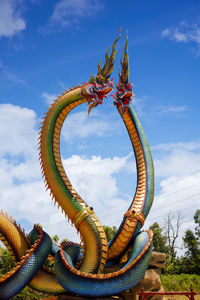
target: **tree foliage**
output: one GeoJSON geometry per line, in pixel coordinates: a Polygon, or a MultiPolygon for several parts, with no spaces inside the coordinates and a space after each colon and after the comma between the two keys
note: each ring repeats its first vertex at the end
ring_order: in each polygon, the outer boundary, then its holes
{"type": "MultiPolygon", "coordinates": [[[[4,274],[10,271],[14,266],[14,262],[8,250],[1,247],[0,248],[1,255],[0,260],[0,275],[4,274]]],[[[11,299],[15,300],[19,299],[20,300],[27,299],[33,299],[33,300],[41,298],[41,294],[38,293],[30,289],[29,287],[25,287],[23,290],[14,297],[11,299]]]]}
{"type": "MultiPolygon", "coordinates": [[[[190,291],[190,289],[191,283],[195,292],[200,292],[200,276],[195,274],[175,274],[171,275],[161,275],[161,279],[162,285],[165,291],[190,291]]],[[[188,299],[185,297],[178,298],[180,297],[178,297],[174,299],[188,299]]],[[[173,299],[175,298],[167,297],[167,299],[173,299]]],[[[197,299],[197,297],[194,298],[197,299]]]]}
{"type": "Polygon", "coordinates": [[[150,227],[150,228],[153,232],[153,250],[156,251],[168,254],[168,248],[166,244],[167,242],[167,236],[163,233],[163,229],[161,228],[157,222],[154,222],[150,227]]]}
{"type": "Polygon", "coordinates": [[[187,272],[190,274],[194,273],[200,275],[200,210],[197,210],[194,216],[194,221],[196,225],[195,230],[194,232],[189,229],[185,232],[185,234],[183,238],[184,244],[186,251],[184,259],[184,264],[187,268],[187,272]]]}
{"type": "Polygon", "coordinates": [[[183,237],[185,253],[183,256],[179,257],[177,256],[176,251],[177,246],[176,243],[178,237],[181,224],[181,218],[180,214],[175,215],[169,214],[166,216],[163,229],[157,222],[150,226],[150,228],[154,234],[153,241],[153,245],[154,251],[162,252],[167,254],[166,266],[164,270],[164,274],[179,274],[183,273],[188,274],[196,274],[200,275],[200,210],[198,209],[194,216],[194,221],[196,225],[194,232],[189,229],[188,228],[183,237]]]}
{"type": "Polygon", "coordinates": [[[194,216],[194,220],[196,225],[195,229],[195,233],[197,241],[200,243],[200,209],[198,209],[195,214],[194,216]]]}
{"type": "Polygon", "coordinates": [[[105,232],[108,242],[112,239],[115,234],[117,230],[117,227],[115,226],[112,227],[108,226],[103,226],[105,232]]]}
{"type": "MultiPolygon", "coordinates": [[[[180,216],[173,217],[170,213],[166,219],[163,228],[156,222],[151,225],[150,228],[154,233],[153,240],[153,245],[154,251],[162,252],[167,254],[167,264],[165,268],[165,274],[179,274],[183,273],[187,274],[196,274],[200,275],[200,209],[198,209],[194,216],[194,221],[196,225],[194,231],[188,229],[185,233],[183,237],[185,252],[184,256],[178,257],[176,255],[176,243],[177,237],[179,233],[181,222],[180,216]]],[[[0,275],[5,274],[13,268],[14,264],[12,258],[7,249],[5,249],[0,246],[1,257],[0,260],[0,275]]],[[[19,294],[11,299],[39,299],[42,295],[38,293],[33,291],[28,287],[25,287],[19,294]]],[[[117,230],[116,226],[111,227],[109,226],[103,226],[108,240],[109,242],[113,237],[117,230]]],[[[59,238],[56,234],[53,238],[57,243],[59,238]]],[[[198,278],[198,285],[199,283],[199,277],[194,277],[195,283],[198,278]]],[[[166,276],[165,281],[168,280],[166,276]]],[[[194,276],[196,275],[189,275],[194,276]]]]}
{"type": "Polygon", "coordinates": [[[57,243],[58,243],[59,239],[58,235],[55,235],[51,238],[57,243]]]}
{"type": "Polygon", "coordinates": [[[175,215],[171,212],[167,214],[166,218],[165,216],[164,227],[164,232],[167,238],[168,255],[167,258],[170,264],[172,264],[175,262],[176,258],[176,249],[178,248],[177,244],[177,240],[180,232],[180,228],[182,223],[182,217],[180,213],[178,211],[175,215]]]}
{"type": "Polygon", "coordinates": [[[4,274],[8,272],[14,267],[14,263],[12,258],[11,255],[10,255],[8,250],[3,248],[0,248],[1,253],[0,264],[0,275],[4,274]]]}

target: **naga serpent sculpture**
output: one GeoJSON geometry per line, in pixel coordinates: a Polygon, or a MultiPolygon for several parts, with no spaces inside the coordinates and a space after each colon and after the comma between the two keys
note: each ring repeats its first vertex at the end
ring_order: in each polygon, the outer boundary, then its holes
{"type": "Polygon", "coordinates": [[[86,204],[73,187],[66,174],[60,156],[60,136],[63,123],[70,112],[79,105],[86,102],[89,106],[88,113],[99,104],[103,104],[103,98],[114,89],[113,81],[109,79],[114,67],[114,61],[117,50],[115,47],[120,36],[114,41],[110,57],[107,50],[105,57],[105,62],[103,69],[98,63],[98,73],[96,77],[91,76],[88,82],[73,88],[62,94],[51,106],[47,112],[42,123],[39,139],[40,163],[46,186],[54,200],[68,217],[80,233],[82,241],[81,245],[70,242],[63,242],[58,246],[39,225],[35,225],[28,237],[17,223],[2,210],[0,214],[0,239],[6,246],[16,263],[15,267],[9,272],[0,278],[0,299],[8,299],[14,296],[27,285],[38,291],[56,295],[69,292],[88,297],[97,297],[117,294],[131,288],[139,282],[144,275],[150,261],[152,250],[152,231],[140,231],[151,207],[154,193],[154,175],[152,158],[148,144],[140,123],[130,104],[133,97],[132,86],[129,81],[128,55],[127,46],[128,37],[127,36],[124,52],[124,57],[121,61],[121,72],[119,72],[119,81],[116,87],[117,91],[113,97],[115,105],[127,129],[135,154],[137,169],[137,185],[135,194],[129,208],[123,217],[121,224],[112,240],[108,244],[104,230],[93,210],[86,204]],[[47,258],[55,261],[53,270],[44,265],[47,258]],[[112,271],[113,266],[121,261],[125,261],[117,271],[112,271]],[[125,260],[127,251],[131,246],[132,252],[125,260]]]}

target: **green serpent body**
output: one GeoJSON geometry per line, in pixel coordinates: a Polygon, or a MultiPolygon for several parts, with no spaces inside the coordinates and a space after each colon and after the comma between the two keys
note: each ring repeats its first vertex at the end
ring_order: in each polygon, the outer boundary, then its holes
{"type": "Polygon", "coordinates": [[[124,215],[122,222],[115,236],[108,245],[104,229],[93,210],[85,202],[75,190],[68,178],[62,163],[60,153],[60,138],[63,122],[71,111],[79,105],[86,102],[90,103],[89,111],[100,103],[106,95],[113,90],[113,82],[108,80],[114,65],[116,39],[114,43],[111,56],[106,55],[106,62],[103,68],[98,65],[98,74],[95,80],[92,76],[89,82],[65,92],[53,103],[47,112],[42,123],[39,140],[40,158],[42,173],[45,178],[45,184],[53,199],[71,221],[80,233],[82,241],[82,247],[71,243],[61,244],[59,248],[55,245],[52,246],[50,239],[47,234],[42,232],[42,229],[36,227],[30,236],[26,237],[14,221],[2,212],[0,216],[0,237],[7,247],[14,258],[18,263],[17,267],[10,273],[3,276],[0,281],[0,295],[2,295],[6,285],[8,287],[5,294],[1,299],[8,299],[28,284],[34,289],[44,292],[59,294],[69,291],[81,295],[91,297],[111,295],[122,292],[138,283],[144,275],[150,261],[152,249],[152,235],[151,231],[140,232],[152,204],[154,191],[154,175],[152,158],[148,144],[140,123],[135,113],[129,104],[132,97],[132,87],[128,81],[127,42],[125,48],[124,62],[122,62],[122,74],[114,97],[114,102],[125,125],[134,150],[137,167],[137,186],[134,198],[128,210],[124,215]],[[108,265],[123,258],[129,246],[133,248],[130,256],[118,271],[110,272],[108,265]],[[55,273],[47,269],[40,269],[50,252],[55,256],[55,273]],[[20,276],[23,282],[19,285],[18,283],[20,276]],[[33,259],[34,255],[38,259],[33,259]]]}

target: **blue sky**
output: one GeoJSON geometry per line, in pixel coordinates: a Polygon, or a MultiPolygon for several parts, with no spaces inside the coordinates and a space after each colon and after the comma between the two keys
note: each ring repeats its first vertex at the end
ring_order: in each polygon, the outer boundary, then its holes
{"type": "MultiPolygon", "coordinates": [[[[65,221],[59,210],[53,206],[41,178],[37,150],[37,134],[41,117],[46,112],[48,103],[67,88],[89,80],[90,74],[96,74],[97,64],[111,46],[122,26],[122,32],[112,79],[117,82],[117,73],[127,31],[129,35],[128,52],[129,50],[130,80],[134,85],[135,97],[132,104],[141,122],[152,150],[154,160],[156,186],[154,203],[146,223],[146,227],[156,221],[163,224],[165,216],[171,211],[175,213],[179,211],[182,215],[181,234],[187,228],[193,228],[193,217],[195,210],[199,207],[200,175],[199,97],[200,91],[200,2],[196,0],[168,1],[151,0],[129,1],[65,0],[50,1],[44,0],[0,0],[0,174],[1,208],[20,222],[29,231],[33,223],[40,222],[52,236],[55,232],[61,237],[73,238],[74,234],[70,227],[65,225],[65,221]]],[[[91,116],[87,118],[87,109],[84,105],[78,108],[70,115],[63,128],[61,145],[63,161],[70,178],[77,190],[86,201],[93,206],[103,224],[118,225],[134,194],[136,176],[134,159],[129,139],[110,97],[102,106],[92,111],[91,116]]]]}

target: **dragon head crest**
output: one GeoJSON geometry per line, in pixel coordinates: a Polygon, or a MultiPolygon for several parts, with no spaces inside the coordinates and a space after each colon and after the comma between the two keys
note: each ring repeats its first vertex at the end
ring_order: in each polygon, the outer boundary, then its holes
{"type": "Polygon", "coordinates": [[[105,58],[105,62],[103,67],[101,67],[101,60],[99,63],[97,67],[98,71],[96,78],[91,75],[90,78],[89,82],[85,84],[85,89],[84,87],[83,95],[86,95],[89,107],[88,111],[88,115],[90,113],[91,109],[95,107],[99,104],[103,104],[103,99],[107,94],[113,90],[114,86],[113,81],[109,79],[114,68],[114,63],[115,57],[117,52],[116,45],[121,35],[121,28],[119,34],[119,35],[113,43],[112,48],[112,50],[110,56],[108,54],[110,50],[109,48],[107,52],[106,51],[105,58]]]}
{"type": "Polygon", "coordinates": [[[121,28],[118,36],[113,43],[112,47],[112,51],[110,56],[110,58],[108,54],[110,50],[109,48],[105,55],[105,62],[103,68],[101,68],[101,60],[99,63],[97,67],[98,71],[96,78],[97,82],[101,83],[105,83],[108,82],[112,72],[113,72],[114,66],[115,57],[118,50],[117,48],[116,50],[116,45],[121,35],[121,28]]]}
{"type": "Polygon", "coordinates": [[[117,85],[116,86],[117,90],[114,96],[113,94],[112,96],[114,100],[114,104],[122,109],[122,113],[124,114],[129,106],[130,103],[134,96],[133,92],[132,91],[133,86],[129,81],[129,75],[128,56],[128,52],[127,48],[128,40],[128,33],[127,31],[126,44],[125,42],[124,54],[124,58],[121,57],[120,64],[121,62],[121,71],[120,73],[120,68],[118,73],[119,75],[119,81],[117,85]]]}

